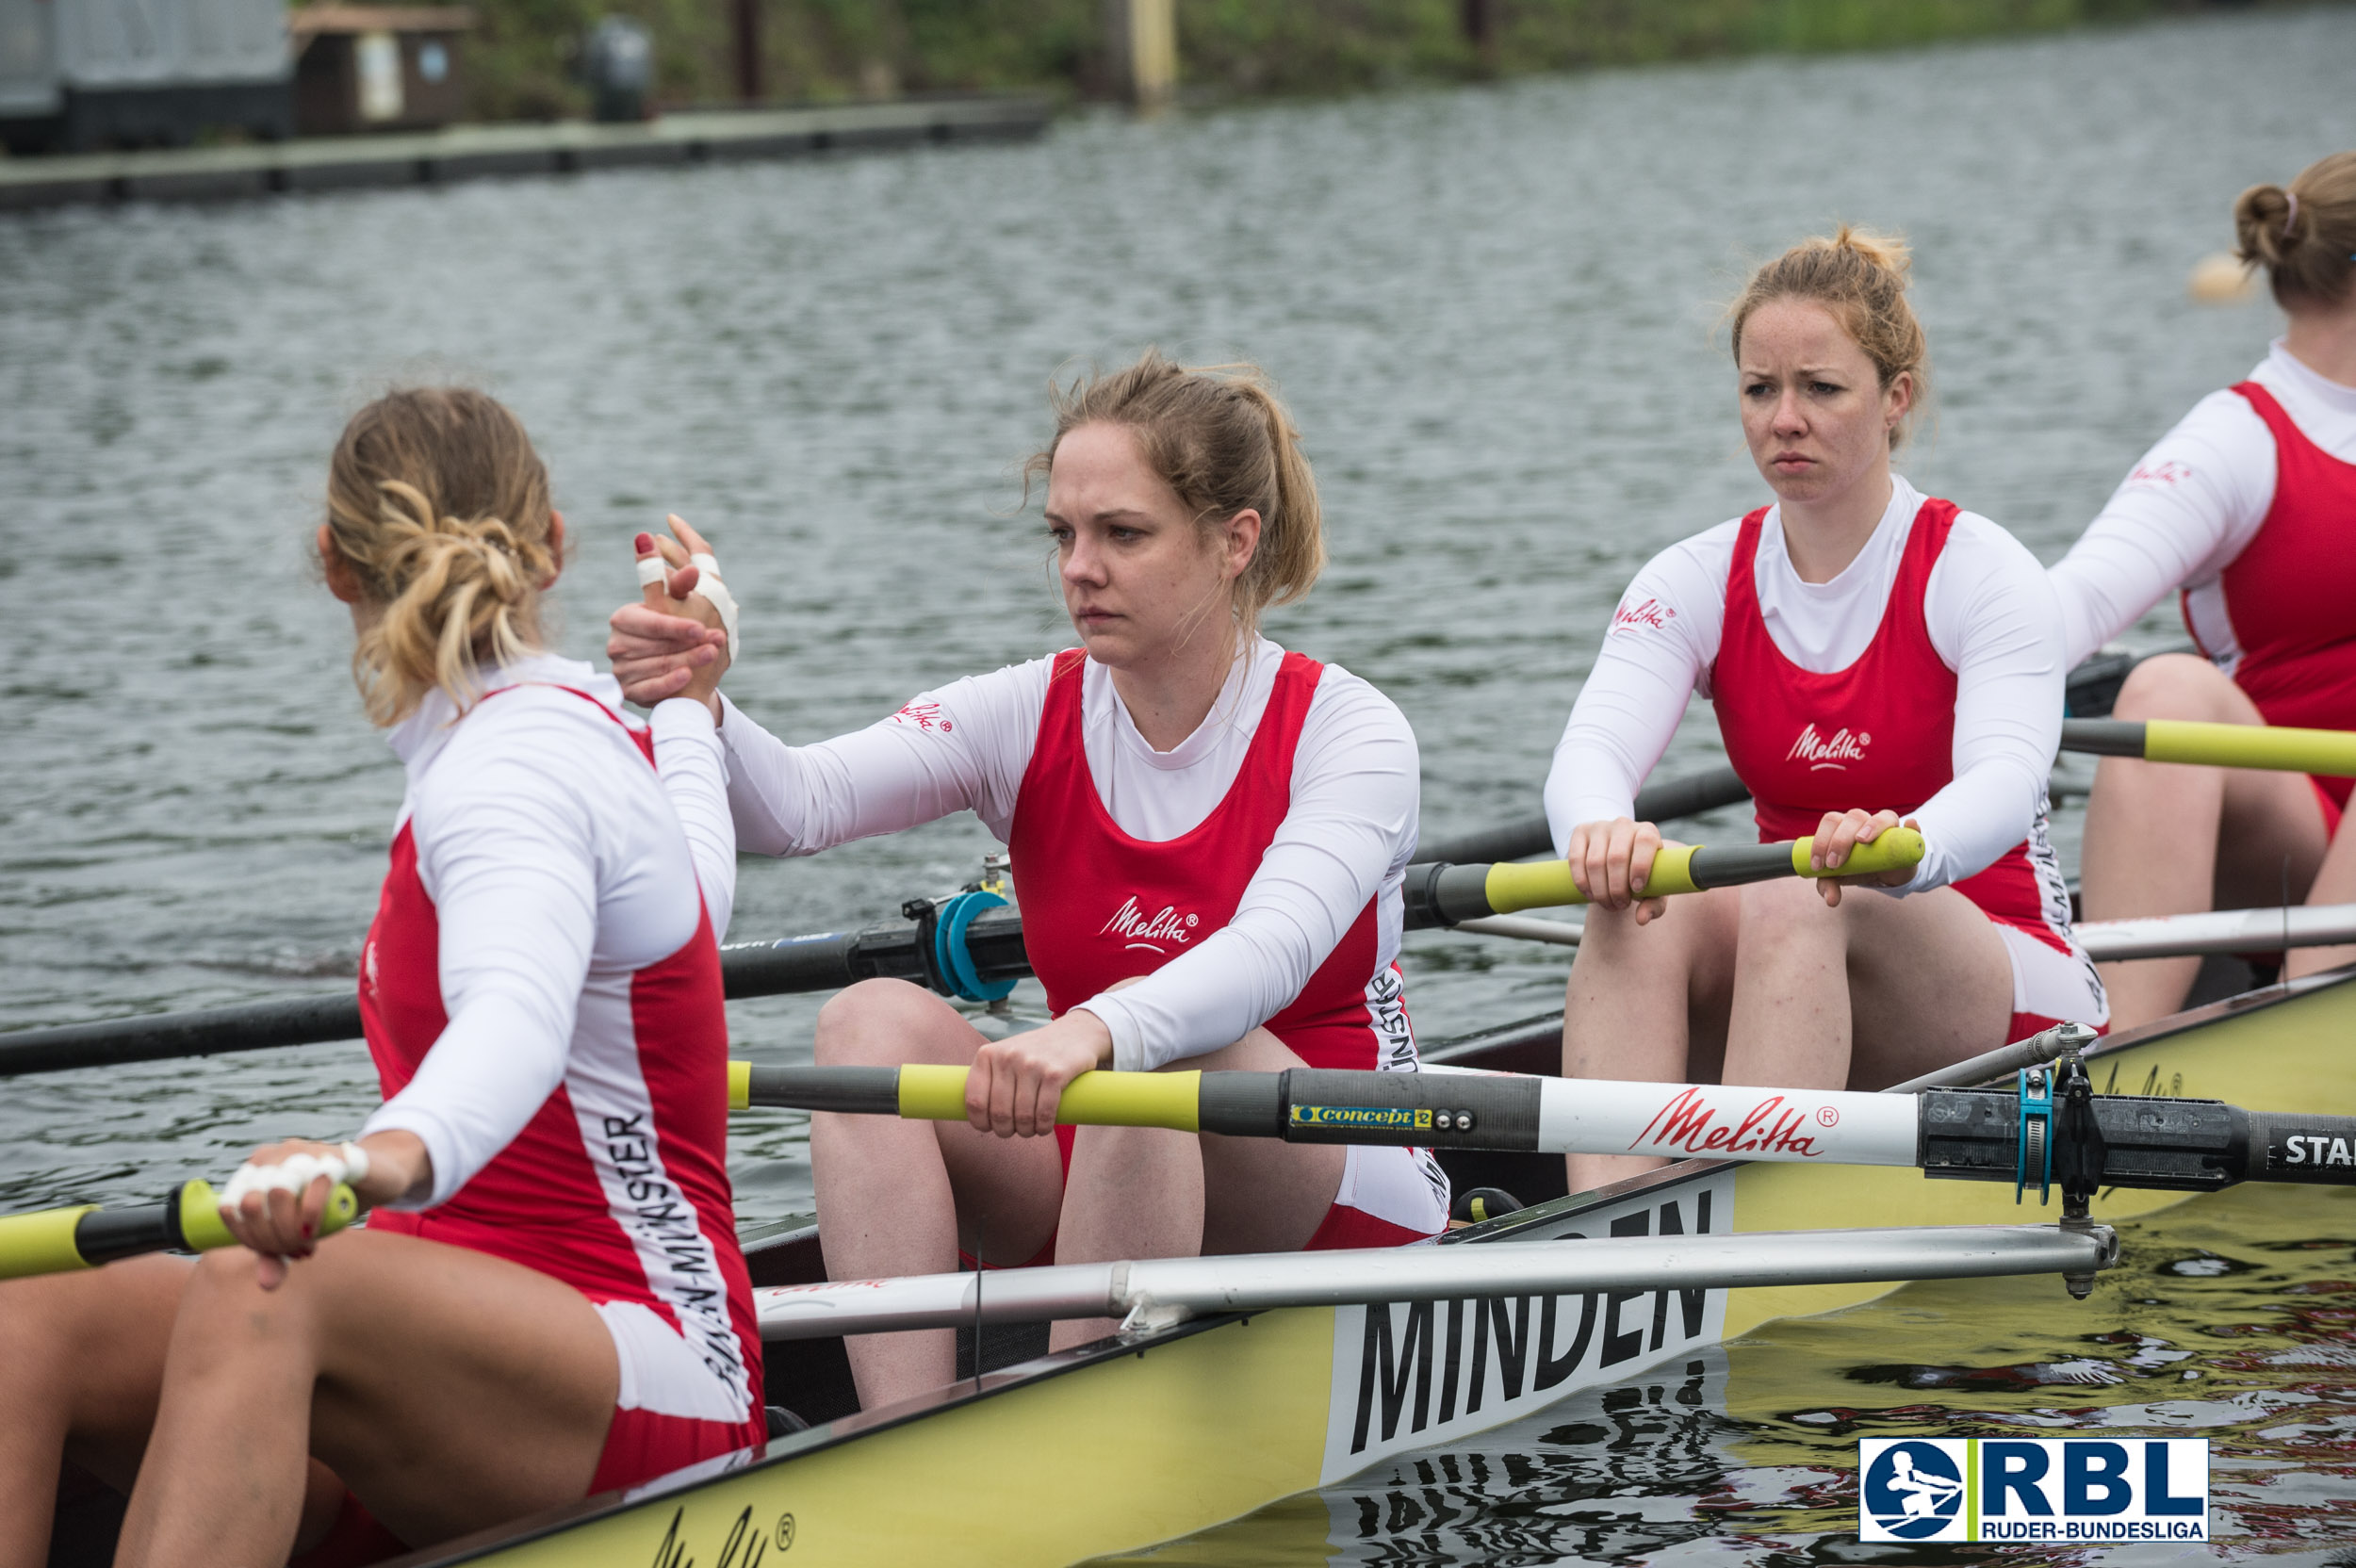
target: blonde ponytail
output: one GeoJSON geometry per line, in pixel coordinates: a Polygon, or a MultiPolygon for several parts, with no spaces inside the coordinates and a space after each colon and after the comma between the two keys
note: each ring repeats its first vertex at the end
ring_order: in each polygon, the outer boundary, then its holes
{"type": "Polygon", "coordinates": [[[540,587],[558,570],[546,471],[517,420],[492,398],[468,390],[433,388],[395,392],[363,409],[347,427],[331,463],[326,521],[333,545],[377,612],[354,646],[353,670],[373,723],[391,726],[413,712],[428,692],[439,689],[463,710],[481,694],[481,667],[511,662],[541,645],[540,587]]]}
{"type": "Polygon", "coordinates": [[[2251,266],[2266,266],[2276,301],[2286,309],[2313,306],[2332,307],[2346,299],[2356,271],[2356,150],[2329,155],[2303,169],[2287,188],[2270,184],[2252,186],[2237,198],[2233,210],[2239,259],[2251,266]]]}
{"type": "Polygon", "coordinates": [[[1255,631],[1263,610],[1305,598],[1327,562],[1321,502],[1295,425],[1266,373],[1252,364],[1183,367],[1151,348],[1132,366],[1050,387],[1057,425],[1053,439],[1025,465],[1028,476],[1046,476],[1061,439],[1085,423],[1112,423],[1130,429],[1149,467],[1173,489],[1207,539],[1217,537],[1228,518],[1244,510],[1257,511],[1262,526],[1254,557],[1233,586],[1232,623],[1247,635],[1255,631]]]}

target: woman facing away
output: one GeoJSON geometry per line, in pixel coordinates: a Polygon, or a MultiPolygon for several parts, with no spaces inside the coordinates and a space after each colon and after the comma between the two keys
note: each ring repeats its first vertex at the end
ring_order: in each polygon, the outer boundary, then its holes
{"type": "MultiPolygon", "coordinates": [[[[1906,298],[1904,245],[1847,229],[1805,242],[1755,271],[1730,312],[1742,434],[1776,501],[1673,546],[1647,564],[1626,592],[1556,753],[1546,793],[1549,819],[1578,884],[1594,902],[1567,988],[1564,1075],[1807,1086],[1879,1086],[2006,1042],[2058,1021],[2105,1021],[2102,988],[2070,933],[2068,894],[2046,834],[2046,787],[2063,707],[2064,663],[2052,592],[2030,552],[1989,520],[1921,494],[1891,470],[1891,456],[1923,391],[1927,347],[1906,298]],[[1815,834],[1815,864],[1831,869],[1902,818],[1926,840],[1922,864],[1844,895],[1841,879],[1776,881],[1665,900],[1634,900],[1663,841],[1654,825],[1629,820],[1635,790],[1661,756],[1693,692],[1711,699],[1731,763],[1753,793],[1762,841],[1815,834]]],[[[1571,1156],[1574,1192],[1633,1174],[1660,1162],[1627,1156],[1571,1156]]]]}
{"type": "MultiPolygon", "coordinates": [[[[836,995],[819,1016],[815,1055],[821,1064],[970,1063],[965,1124],[826,1115],[812,1118],[811,1162],[829,1274],[839,1279],[950,1271],[963,1253],[991,1266],[1387,1244],[1434,1235],[1446,1227],[1447,1181],[1423,1151],[1302,1146],[1145,1129],[1054,1127],[1062,1086],[1090,1069],[1416,1069],[1399,971],[1402,874],[1417,835],[1418,761],[1413,734],[1398,709],[1365,681],[1259,636],[1262,611],[1307,594],[1326,556],[1317,495],[1291,420],[1253,368],[1187,369],[1150,351],[1134,366],[1057,390],[1055,435],[1030,467],[1046,478],[1045,520],[1079,648],[938,687],[873,727],[806,747],[786,746],[723,697],[714,702],[740,842],[762,853],[798,856],[972,808],[1009,848],[1029,955],[1055,1017],[1047,1026],[992,1043],[941,999],[904,981],[868,981],[836,995]]],[[[630,606],[614,614],[614,670],[634,700],[662,699],[717,646],[718,634],[630,606]]],[[[947,1331],[852,1338],[849,1359],[869,1409],[953,1380],[955,1341],[947,1331]]],[[[1111,1331],[1097,1321],[1056,1326],[1059,1348],[1111,1331]]]]}
{"type": "MultiPolygon", "coordinates": [[[[663,702],[645,728],[623,718],[614,682],[540,648],[541,596],[559,573],[564,537],[541,463],[513,415],[473,391],[412,389],[381,399],[354,416],[335,449],[317,546],[329,588],[353,613],[356,675],[408,777],[385,882],[360,968],[362,1019],[386,1099],[347,1145],[291,1140],[258,1149],[233,1181],[221,1217],[245,1246],[0,1286],[0,1564],[41,1563],[63,1457],[131,1494],[117,1561],[188,1565],[370,1560],[648,1478],[763,1438],[761,1348],[725,1171],[726,1027],[715,942],[733,899],[733,847],[719,746],[701,701],[663,702]],[[367,1228],[313,1239],[333,1178],[375,1208],[367,1228]]],[[[715,661],[684,695],[709,689],[715,661]]]]}
{"type": "MultiPolygon", "coordinates": [[[[2113,710],[2119,719],[2169,719],[2356,729],[2356,152],[2340,152],[2307,167],[2286,188],[2269,184],[2248,188],[2233,205],[2241,259],[2266,269],[2288,326],[2247,380],[2206,397],[2142,459],[2052,575],[2072,662],[2125,629],[2173,590],[2202,657],[2163,654],[2135,667],[2113,710]]],[[[2287,897],[2319,905],[2356,901],[2356,837],[2337,832],[2351,780],[2105,759],[2096,770],[2082,860],[2084,914],[2093,920],[2273,905],[2287,897]]],[[[2201,965],[2197,957],[2103,965],[2118,1023],[2139,1024],[2181,1008],[2201,965]]],[[[2296,976],[2356,959],[2356,947],[2292,950],[2285,972],[2296,976]]]]}

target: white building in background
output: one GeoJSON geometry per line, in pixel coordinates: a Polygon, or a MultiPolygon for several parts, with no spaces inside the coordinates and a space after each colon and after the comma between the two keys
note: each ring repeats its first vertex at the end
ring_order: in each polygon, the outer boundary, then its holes
{"type": "Polygon", "coordinates": [[[182,144],[207,127],[230,127],[270,139],[293,134],[292,62],[287,41],[285,0],[0,0],[0,139],[11,152],[83,150],[119,144],[182,144]]]}

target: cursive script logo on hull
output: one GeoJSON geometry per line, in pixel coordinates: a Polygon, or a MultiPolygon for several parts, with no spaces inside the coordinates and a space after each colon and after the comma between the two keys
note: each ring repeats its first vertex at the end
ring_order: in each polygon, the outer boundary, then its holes
{"type": "Polygon", "coordinates": [[[1169,904],[1150,916],[1141,909],[1135,894],[1130,895],[1100,930],[1100,936],[1113,936],[1123,939],[1124,946],[1162,953],[1186,945],[1201,918],[1193,913],[1180,914],[1169,904]]]}
{"type": "Polygon", "coordinates": [[[1767,1095],[1732,1120],[1722,1118],[1697,1086],[1687,1086],[1662,1107],[1628,1147],[1653,1152],[1674,1148],[1693,1154],[1783,1153],[1808,1159],[1821,1153],[1815,1137],[1804,1135],[1810,1119],[1808,1108],[1789,1102],[1783,1095],[1767,1095]]]}
{"type": "Polygon", "coordinates": [[[1838,729],[1829,737],[1821,736],[1811,721],[1805,726],[1787,755],[1787,761],[1807,761],[1813,771],[1844,770],[1849,761],[1864,761],[1871,736],[1861,730],[1854,733],[1844,727],[1838,729]]]}

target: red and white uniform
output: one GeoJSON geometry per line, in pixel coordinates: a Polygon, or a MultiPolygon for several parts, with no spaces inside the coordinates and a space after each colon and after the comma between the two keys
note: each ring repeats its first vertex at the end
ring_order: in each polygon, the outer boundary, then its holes
{"type": "MultiPolygon", "coordinates": [[[[1081,1005],[1106,1023],[1118,1069],[1148,1070],[1224,1047],[1263,1023],[1312,1065],[1415,1071],[1417,1057],[1396,964],[1403,910],[1400,885],[1417,834],[1418,760],[1412,730],[1390,701],[1357,678],[1256,639],[1242,651],[1204,724],[1170,752],[1155,752],[1137,731],[1104,668],[1073,650],[926,692],[880,724],[810,747],[788,747],[729,706],[721,729],[739,841],[748,850],[795,856],[972,808],[1010,849],[1034,965],[1057,1013],[1081,1005]],[[1104,988],[1134,975],[1144,978],[1113,995],[1104,988]]],[[[1446,1227],[1447,1179],[1421,1151],[1351,1150],[1335,1209],[1317,1245],[1364,1245],[1435,1234],[1446,1227]]]]}
{"type": "MultiPolygon", "coordinates": [[[[2179,592],[2184,622],[2201,651],[2245,690],[2269,725],[2356,729],[2356,387],[2334,383],[2302,365],[2278,343],[2247,381],[2205,398],[2145,456],[2052,575],[2062,607],[2070,659],[2081,659],[2136,621],[2171,590],[2179,592]]],[[[2317,778],[2329,825],[2334,826],[2351,791],[2348,778],[2317,778]]]]}
{"type": "Polygon", "coordinates": [[[1786,551],[1778,507],[1764,508],[1671,547],[1643,568],[1624,597],[1557,751],[1546,795],[1558,849],[1578,824],[1631,815],[1636,790],[1664,751],[1692,693],[1712,699],[1731,763],[1754,793],[1761,841],[1814,832],[1826,809],[1890,809],[1920,820],[1926,856],[1902,894],[1953,885],[1993,921],[2013,966],[2015,1038],[2063,1019],[2105,1024],[2108,1005],[2091,963],[2070,932],[2068,893],[2047,835],[2047,778],[2059,738],[2065,672],[2051,590],[2035,558],[1993,522],[1922,495],[1897,477],[1890,503],[1860,555],[1828,583],[1803,582],[1786,551]]]}
{"type": "Polygon", "coordinates": [[[594,1303],[616,1345],[620,1396],[592,1491],[627,1486],[763,1438],[761,1347],[725,1164],[727,1031],[716,947],[733,899],[733,849],[719,746],[701,703],[668,701],[643,729],[621,717],[619,687],[583,663],[537,656],[484,675],[488,694],[461,717],[439,692],[390,734],[409,777],[388,874],[363,956],[360,995],[368,1039],[387,1098],[363,1131],[408,1130],[427,1146],[434,1189],[411,1210],[378,1208],[368,1225],[505,1257],[573,1285],[594,1303]]]}

